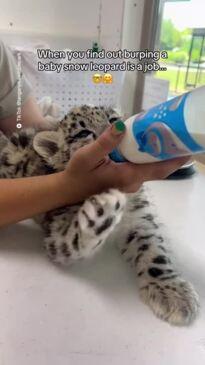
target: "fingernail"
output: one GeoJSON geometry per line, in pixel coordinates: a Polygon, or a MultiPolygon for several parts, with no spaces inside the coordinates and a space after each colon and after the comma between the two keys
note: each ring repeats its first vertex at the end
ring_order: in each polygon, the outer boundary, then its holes
{"type": "Polygon", "coordinates": [[[119,120],[115,122],[112,126],[112,132],[115,134],[120,134],[124,132],[126,128],[126,127],[123,121],[119,120]]]}

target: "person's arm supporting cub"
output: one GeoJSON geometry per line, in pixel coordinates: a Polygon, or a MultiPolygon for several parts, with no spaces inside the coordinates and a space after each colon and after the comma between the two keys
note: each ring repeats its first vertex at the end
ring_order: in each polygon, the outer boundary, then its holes
{"type": "MultiPolygon", "coordinates": [[[[32,127],[38,129],[46,129],[50,127],[50,123],[45,120],[34,96],[31,93],[31,96],[30,94],[23,105],[22,104],[21,111],[21,121],[20,121],[23,127],[23,128],[27,128],[32,127]]],[[[14,114],[0,120],[0,129],[7,135],[11,135],[11,133],[19,130],[16,128],[17,120],[16,115],[14,114]]]]}
{"type": "Polygon", "coordinates": [[[118,132],[114,124],[106,130],[97,140],[81,148],[76,152],[68,163],[64,171],[49,175],[24,178],[10,179],[0,179],[0,226],[10,224],[65,205],[71,205],[81,202],[91,195],[101,192],[111,187],[118,188],[122,191],[129,192],[133,192],[138,190],[144,181],[160,179],[164,178],[176,170],[187,161],[187,158],[174,159],[166,162],[160,162],[151,164],[137,165],[128,162],[122,163],[115,163],[109,159],[108,153],[119,144],[123,134],[118,132]]]}

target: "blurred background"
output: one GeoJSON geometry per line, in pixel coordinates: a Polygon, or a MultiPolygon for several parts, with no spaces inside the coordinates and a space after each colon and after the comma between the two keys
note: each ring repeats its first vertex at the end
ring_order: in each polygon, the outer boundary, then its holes
{"type": "MultiPolygon", "coordinates": [[[[51,0],[36,0],[35,2],[26,0],[0,0],[0,36],[16,51],[20,50],[25,52],[39,45],[59,49],[83,49],[92,48],[93,43],[97,42],[99,47],[109,50],[125,49],[136,50],[167,50],[169,57],[165,60],[160,60],[160,64],[166,64],[167,72],[159,71],[155,73],[127,72],[116,77],[116,83],[108,88],[95,86],[83,94],[83,83],[81,78],[74,98],[74,89],[68,100],[62,95],[56,95],[55,89],[63,90],[62,80],[58,80],[61,87],[57,86],[57,79],[48,86],[45,79],[44,88],[36,75],[34,83],[30,66],[30,77],[37,96],[49,93],[61,103],[62,109],[66,105],[70,107],[79,101],[93,103],[109,103],[116,107],[120,107],[126,117],[142,109],[146,110],[153,105],[205,83],[205,2],[201,0],[111,0],[51,0]]],[[[72,78],[72,85],[76,84],[72,78]]]]}
{"type": "Polygon", "coordinates": [[[191,88],[205,84],[205,44],[204,40],[205,36],[205,16],[204,18],[205,5],[203,1],[199,0],[190,0],[188,1],[164,1],[159,9],[158,37],[156,40],[156,44],[161,49],[168,51],[168,58],[166,62],[168,69],[167,73],[158,72],[156,76],[170,81],[170,94],[175,94],[184,92],[191,88]]]}

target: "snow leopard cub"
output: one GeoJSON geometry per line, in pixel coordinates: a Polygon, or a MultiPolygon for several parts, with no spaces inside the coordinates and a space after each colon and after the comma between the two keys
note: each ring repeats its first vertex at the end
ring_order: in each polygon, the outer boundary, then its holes
{"type": "MultiPolygon", "coordinates": [[[[44,245],[49,257],[56,263],[67,264],[92,255],[102,247],[106,241],[115,241],[119,246],[121,253],[134,268],[141,296],[157,316],[175,325],[186,325],[192,322],[198,311],[198,297],[191,284],[184,280],[176,270],[172,262],[160,224],[156,221],[144,187],[138,193],[126,195],[115,189],[111,189],[98,195],[91,196],[81,204],[63,207],[41,215],[39,220],[45,232],[44,245]]],[[[2,133],[0,140],[0,178],[10,178],[48,174],[63,170],[72,155],[77,149],[93,140],[111,123],[118,119],[118,115],[113,110],[100,107],[83,106],[71,110],[62,121],[57,124],[53,130],[40,132],[33,129],[26,129],[12,135],[8,141],[2,133]]]]}

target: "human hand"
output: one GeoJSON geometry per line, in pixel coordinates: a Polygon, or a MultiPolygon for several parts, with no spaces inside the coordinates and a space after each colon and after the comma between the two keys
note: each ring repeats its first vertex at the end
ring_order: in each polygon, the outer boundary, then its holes
{"type": "Polygon", "coordinates": [[[100,135],[97,140],[84,146],[75,152],[63,173],[65,186],[65,189],[68,193],[68,200],[75,203],[83,200],[89,196],[104,191],[109,188],[116,188],[125,192],[134,192],[139,189],[143,182],[153,180],[163,179],[172,173],[189,160],[190,157],[185,157],[177,158],[167,161],[145,164],[134,164],[129,162],[117,163],[111,160],[108,155],[115,147],[117,147],[123,137],[125,126],[122,122],[116,122],[100,135]],[[118,131],[119,126],[124,127],[124,131],[118,131]]]}

